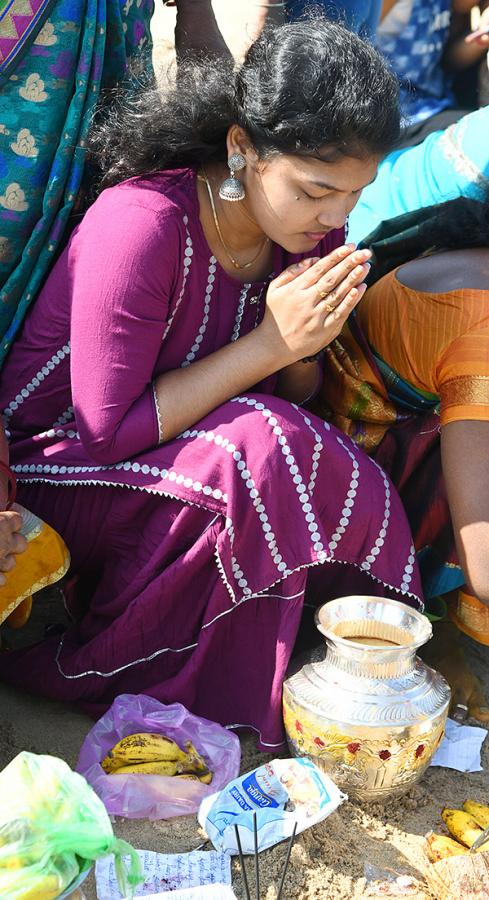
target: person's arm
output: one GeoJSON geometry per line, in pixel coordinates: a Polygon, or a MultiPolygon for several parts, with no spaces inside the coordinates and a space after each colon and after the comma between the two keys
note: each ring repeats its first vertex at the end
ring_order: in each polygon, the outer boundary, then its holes
{"type": "Polygon", "coordinates": [[[489,606],[489,421],[453,421],[442,427],[441,436],[442,465],[459,562],[463,570],[468,589],[484,604],[489,606]]]}
{"type": "Polygon", "coordinates": [[[296,365],[302,366],[302,357],[315,354],[338,336],[346,319],[363,295],[366,285],[362,282],[367,273],[366,261],[370,256],[370,250],[351,251],[351,246],[341,247],[314,263],[304,261],[290,267],[273,281],[268,289],[266,311],[263,321],[255,330],[184,369],[173,370],[158,377],[155,381],[157,399],[161,415],[163,439],[169,440],[194,424],[218,406],[275,372],[296,365]],[[335,291],[327,297],[336,308],[329,314],[320,296],[323,291],[335,291]]]}
{"type": "Polygon", "coordinates": [[[182,59],[190,53],[205,53],[231,59],[232,55],[230,49],[225,41],[218,25],[212,4],[212,0],[176,0],[177,14],[175,29],[175,47],[177,59],[182,59]]]}
{"type": "Polygon", "coordinates": [[[334,251],[320,261],[293,266],[273,281],[267,292],[266,314],[256,330],[187,367],[170,370],[153,380],[171,300],[179,289],[179,277],[185,244],[185,231],[178,211],[164,212],[148,190],[127,184],[103,193],[86,215],[71,245],[67,263],[71,271],[72,291],[71,332],[71,378],[73,402],[81,442],[91,457],[100,464],[114,464],[176,436],[222,403],[280,369],[317,352],[338,334],[344,321],[364,292],[359,286],[366,274],[366,267],[358,264],[369,257],[369,251],[352,251],[351,245],[334,251]],[[319,295],[325,290],[336,309],[328,316],[319,295]]]}
{"type": "Polygon", "coordinates": [[[158,191],[145,190],[126,184],[104,192],[88,211],[71,243],[66,262],[70,274],[72,298],[70,335],[71,349],[70,359],[72,396],[80,439],[85,449],[96,462],[108,464],[126,459],[158,443],[158,423],[152,380],[168,317],[169,301],[178,287],[185,247],[185,230],[182,213],[158,207],[158,191]]]}
{"type": "Polygon", "coordinates": [[[462,71],[478,63],[483,57],[489,46],[489,36],[482,33],[489,25],[489,9],[482,13],[478,29],[474,32],[468,31],[470,9],[474,4],[465,0],[458,0],[458,4],[455,2],[453,7],[454,11],[451,35],[443,56],[443,64],[446,69],[452,71],[462,71]]]}
{"type": "Polygon", "coordinates": [[[285,21],[285,3],[280,0],[242,0],[239,10],[239,20],[243,25],[239,35],[239,40],[232,39],[232,50],[228,46],[220,30],[218,21],[214,12],[211,0],[176,0],[177,16],[175,32],[175,42],[177,59],[182,59],[189,53],[204,53],[231,58],[233,53],[238,62],[243,59],[252,42],[260,35],[266,24],[279,24],[285,21]]]}

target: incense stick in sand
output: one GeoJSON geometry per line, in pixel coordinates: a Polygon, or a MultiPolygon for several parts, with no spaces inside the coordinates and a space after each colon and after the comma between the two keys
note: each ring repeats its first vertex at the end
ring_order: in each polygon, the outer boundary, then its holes
{"type": "Polygon", "coordinates": [[[234,828],[238,850],[240,861],[242,875],[245,891],[246,896],[246,900],[251,900],[248,883],[244,860],[238,827],[236,824],[234,828]]]}
{"type": "Polygon", "coordinates": [[[283,868],[282,875],[277,897],[277,900],[281,900],[283,887],[284,885],[287,869],[291,853],[292,847],[294,842],[297,826],[297,822],[296,822],[291,836],[289,840],[288,848],[285,863],[283,868]]]}
{"type": "Polygon", "coordinates": [[[255,876],[256,886],[256,900],[260,900],[260,886],[259,871],[258,848],[258,840],[257,819],[257,815],[255,810],[253,813],[254,847],[255,876]]]}

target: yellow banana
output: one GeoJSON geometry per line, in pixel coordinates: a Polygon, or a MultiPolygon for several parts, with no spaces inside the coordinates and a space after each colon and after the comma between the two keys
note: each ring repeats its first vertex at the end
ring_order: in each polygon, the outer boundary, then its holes
{"type": "MultiPolygon", "coordinates": [[[[15,894],[18,900],[55,900],[63,890],[64,887],[60,879],[56,875],[51,874],[47,875],[40,875],[39,878],[31,881],[31,886],[26,888],[20,893],[15,894]]],[[[2,884],[0,881],[0,891],[3,891],[2,884]]],[[[2,893],[3,897],[8,895],[2,893]]]]}
{"type": "Polygon", "coordinates": [[[187,754],[179,747],[177,743],[164,735],[151,733],[137,733],[123,738],[111,749],[100,765],[109,774],[122,765],[127,765],[145,762],[168,761],[179,761],[183,763],[187,760],[187,754]]]}
{"type": "Polygon", "coordinates": [[[444,835],[431,834],[426,837],[428,848],[428,856],[431,862],[435,862],[448,857],[468,853],[467,848],[451,838],[444,835]]]}
{"type": "Polygon", "coordinates": [[[111,775],[128,774],[153,774],[169,776],[173,776],[177,774],[177,762],[170,760],[161,760],[159,761],[135,763],[121,766],[114,771],[110,773],[111,775]]]}
{"type": "Polygon", "coordinates": [[[184,779],[199,782],[200,780],[198,776],[194,774],[186,773],[184,774],[177,774],[175,777],[179,779],[184,779]]]}
{"type": "Polygon", "coordinates": [[[179,769],[183,773],[207,774],[208,768],[207,764],[203,758],[199,753],[191,741],[186,741],[184,745],[186,752],[186,756],[185,760],[182,760],[179,769]]]}
{"type": "Polygon", "coordinates": [[[489,826],[489,807],[475,801],[470,800],[466,800],[463,805],[463,810],[472,816],[476,821],[479,826],[483,829],[489,826]]]}
{"type": "Polygon", "coordinates": [[[213,773],[209,771],[205,773],[198,776],[199,780],[203,783],[206,784],[210,784],[212,781],[213,777],[213,773]]]}
{"type": "MultiPolygon", "coordinates": [[[[474,817],[462,810],[448,809],[442,810],[442,818],[451,834],[459,841],[469,848],[480,835],[482,831],[474,817]]],[[[480,849],[485,850],[489,849],[489,842],[485,842],[480,849]]]]}

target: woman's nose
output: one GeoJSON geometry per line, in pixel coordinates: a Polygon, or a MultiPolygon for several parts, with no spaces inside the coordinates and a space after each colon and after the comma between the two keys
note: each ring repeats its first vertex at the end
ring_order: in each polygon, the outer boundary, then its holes
{"type": "Polygon", "coordinates": [[[338,229],[344,226],[349,210],[344,202],[341,202],[324,210],[318,215],[317,219],[320,224],[331,228],[338,229]]]}

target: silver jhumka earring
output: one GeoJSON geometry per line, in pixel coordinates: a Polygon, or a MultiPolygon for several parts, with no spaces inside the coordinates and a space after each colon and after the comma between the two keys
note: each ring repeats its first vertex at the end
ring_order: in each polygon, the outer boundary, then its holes
{"type": "Polygon", "coordinates": [[[230,176],[223,181],[219,189],[219,197],[224,200],[232,202],[243,200],[245,196],[245,190],[241,182],[235,176],[235,172],[243,169],[246,165],[246,161],[244,157],[241,153],[233,153],[228,160],[228,165],[230,172],[230,176]]]}

